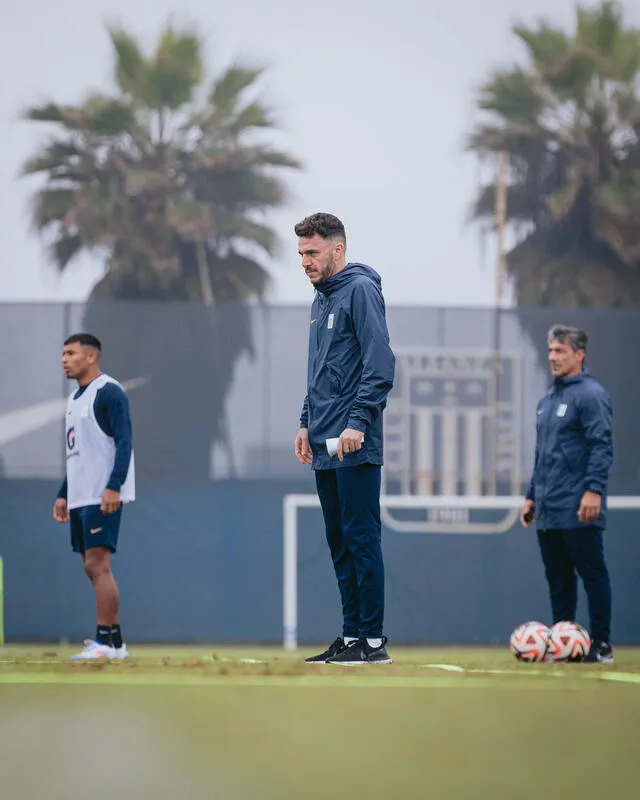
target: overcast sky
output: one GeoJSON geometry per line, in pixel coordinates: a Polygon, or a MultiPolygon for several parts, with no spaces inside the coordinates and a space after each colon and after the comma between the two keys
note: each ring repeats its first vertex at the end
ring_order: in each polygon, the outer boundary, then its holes
{"type": "MultiPolygon", "coordinates": [[[[479,181],[476,161],[463,152],[464,138],[472,123],[474,92],[492,67],[508,65],[523,55],[509,28],[517,20],[533,22],[542,15],[568,26],[574,17],[574,0],[447,0],[325,0],[321,3],[302,3],[298,0],[230,0],[224,3],[197,0],[2,0],[0,42],[5,68],[0,94],[0,213],[3,248],[0,300],[56,298],[82,300],[101,273],[101,264],[79,259],[61,279],[49,264],[41,241],[29,230],[28,205],[33,184],[17,178],[18,168],[44,138],[44,130],[19,120],[20,109],[49,99],[75,104],[90,90],[109,90],[112,62],[105,22],[123,23],[150,47],[166,20],[195,22],[206,41],[205,54],[211,74],[236,59],[269,68],[264,82],[265,96],[276,110],[283,131],[277,141],[304,162],[305,170],[290,181],[292,196],[289,206],[271,217],[282,241],[282,250],[270,266],[274,279],[271,299],[275,302],[308,302],[312,291],[298,264],[293,224],[308,213],[322,209],[339,215],[347,226],[350,259],[371,263],[382,275],[386,299],[389,304],[488,305],[493,299],[493,250],[483,257],[478,231],[467,223],[468,209],[479,181]]],[[[624,3],[628,20],[640,25],[640,4],[624,3]]]]}

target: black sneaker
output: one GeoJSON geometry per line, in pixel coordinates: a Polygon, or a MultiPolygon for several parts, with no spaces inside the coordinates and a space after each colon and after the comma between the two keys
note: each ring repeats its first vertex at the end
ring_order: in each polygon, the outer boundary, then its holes
{"type": "Polygon", "coordinates": [[[309,657],[305,659],[305,663],[311,663],[324,664],[331,658],[343,652],[347,646],[342,637],[337,637],[325,651],[317,655],[309,657]]]}
{"type": "Polygon", "coordinates": [[[380,647],[374,648],[369,645],[366,639],[363,639],[363,648],[367,657],[367,663],[378,664],[390,664],[394,661],[390,658],[386,649],[386,645],[388,640],[384,635],[382,638],[382,643],[380,647]]]}
{"type": "Polygon", "coordinates": [[[614,658],[611,646],[606,642],[596,640],[592,644],[589,652],[583,662],[590,663],[602,663],[609,664],[614,663],[614,658]]]}
{"type": "Polygon", "coordinates": [[[327,663],[349,666],[359,666],[365,664],[386,664],[393,663],[386,650],[387,637],[382,637],[382,643],[380,647],[376,648],[370,646],[365,638],[359,639],[351,643],[338,655],[330,659],[327,663]]]}
{"type": "Polygon", "coordinates": [[[327,660],[327,663],[348,666],[357,666],[367,664],[367,656],[362,639],[356,639],[350,643],[338,654],[327,660]]]}

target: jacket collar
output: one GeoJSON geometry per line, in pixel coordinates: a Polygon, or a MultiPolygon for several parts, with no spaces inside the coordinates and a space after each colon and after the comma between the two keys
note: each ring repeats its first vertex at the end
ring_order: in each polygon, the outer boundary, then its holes
{"type": "Polygon", "coordinates": [[[588,369],[584,368],[582,372],[568,378],[554,378],[554,387],[562,387],[575,384],[580,383],[587,377],[590,377],[590,373],[588,369]]]}

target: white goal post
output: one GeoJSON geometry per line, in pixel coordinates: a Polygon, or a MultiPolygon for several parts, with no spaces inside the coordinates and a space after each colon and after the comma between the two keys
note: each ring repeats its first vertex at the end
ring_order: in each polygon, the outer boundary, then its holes
{"type": "MultiPolygon", "coordinates": [[[[525,498],[518,496],[443,495],[438,496],[393,495],[381,495],[382,524],[396,531],[420,533],[434,532],[490,534],[504,533],[510,529],[516,521],[525,498]],[[473,510],[480,511],[506,511],[505,516],[498,523],[468,523],[468,513],[473,510]],[[436,517],[429,522],[417,520],[399,520],[391,515],[392,510],[426,510],[436,517]]],[[[287,494],[283,500],[283,648],[293,652],[298,647],[298,509],[321,508],[317,494],[287,494]]],[[[640,496],[613,496],[608,498],[607,507],[611,510],[640,510],[640,496]]]]}

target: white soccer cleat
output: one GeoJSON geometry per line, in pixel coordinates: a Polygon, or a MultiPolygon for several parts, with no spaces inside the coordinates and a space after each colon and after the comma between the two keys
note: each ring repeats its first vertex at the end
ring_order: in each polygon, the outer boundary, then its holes
{"type": "Polygon", "coordinates": [[[115,660],[125,660],[129,658],[128,650],[126,644],[124,644],[119,648],[114,648],[114,655],[111,657],[115,660]]]}
{"type": "Polygon", "coordinates": [[[94,660],[112,660],[115,656],[115,649],[111,646],[102,644],[88,639],[84,641],[84,650],[76,654],[71,656],[71,660],[77,661],[94,660]]]}

